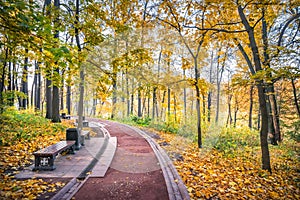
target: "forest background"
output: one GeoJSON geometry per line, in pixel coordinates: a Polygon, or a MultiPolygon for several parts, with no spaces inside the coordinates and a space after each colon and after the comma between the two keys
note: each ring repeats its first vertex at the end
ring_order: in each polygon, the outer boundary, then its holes
{"type": "MultiPolygon", "coordinates": [[[[197,143],[198,148],[215,149],[228,153],[233,149],[249,145],[250,141],[256,141],[261,150],[261,168],[272,172],[270,158],[269,145],[283,145],[285,141],[293,141],[293,148],[299,144],[300,109],[299,32],[300,3],[296,1],[232,1],[228,0],[220,1],[209,0],[205,1],[114,1],[78,0],[70,1],[56,0],[30,1],[0,1],[0,8],[0,52],[1,59],[0,72],[0,104],[1,114],[12,105],[21,110],[32,108],[38,113],[55,123],[60,121],[60,114],[65,113],[79,117],[79,128],[81,128],[84,115],[126,121],[130,121],[182,136],[197,143]]],[[[1,145],[6,143],[1,139],[1,145]]]]}

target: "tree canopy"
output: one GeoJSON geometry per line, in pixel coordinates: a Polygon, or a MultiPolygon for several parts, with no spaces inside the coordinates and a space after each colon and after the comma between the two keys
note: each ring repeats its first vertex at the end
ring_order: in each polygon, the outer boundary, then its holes
{"type": "Polygon", "coordinates": [[[187,137],[196,140],[199,148],[206,148],[211,126],[226,126],[240,127],[245,125],[260,132],[260,143],[262,151],[262,168],[271,172],[269,144],[277,145],[281,143],[285,134],[299,122],[300,113],[299,102],[300,98],[299,35],[299,1],[293,0],[286,1],[226,0],[187,1],[175,0],[158,1],[154,0],[136,1],[123,0],[119,1],[73,0],[17,1],[6,0],[0,2],[0,108],[2,113],[8,106],[15,106],[20,109],[33,107],[54,122],[60,122],[59,113],[78,115],[81,123],[82,117],[87,115],[117,119],[130,118],[140,122],[150,122],[156,126],[162,126],[169,131],[183,131],[187,137]]]}

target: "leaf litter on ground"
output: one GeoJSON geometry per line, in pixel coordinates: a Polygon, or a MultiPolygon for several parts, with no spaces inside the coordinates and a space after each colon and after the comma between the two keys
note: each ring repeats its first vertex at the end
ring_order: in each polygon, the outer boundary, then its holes
{"type": "Polygon", "coordinates": [[[39,179],[34,178],[30,179],[19,180],[14,177],[19,171],[27,167],[33,163],[34,158],[32,153],[45,147],[65,139],[65,131],[67,127],[73,127],[71,121],[63,120],[61,124],[55,124],[41,117],[27,111],[19,112],[12,110],[5,113],[0,116],[0,155],[1,153],[0,162],[0,199],[35,199],[44,193],[48,192],[49,193],[53,192],[63,187],[65,183],[59,182],[49,182],[39,179]]]}
{"type": "Polygon", "coordinates": [[[278,146],[270,146],[272,170],[271,174],[266,171],[261,169],[260,152],[260,148],[246,146],[242,149],[237,149],[229,153],[212,148],[205,148],[199,149],[196,144],[186,138],[173,134],[163,132],[159,132],[151,129],[150,131],[154,132],[160,136],[156,141],[160,144],[166,143],[169,145],[160,145],[166,150],[173,162],[178,172],[186,186],[192,200],[193,199],[275,199],[300,199],[299,156],[295,150],[299,148],[299,144],[288,139],[278,146]]]}

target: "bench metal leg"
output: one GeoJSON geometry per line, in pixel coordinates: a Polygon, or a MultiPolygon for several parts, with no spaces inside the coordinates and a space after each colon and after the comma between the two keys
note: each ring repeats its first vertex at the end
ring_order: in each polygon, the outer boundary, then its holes
{"type": "Polygon", "coordinates": [[[80,135],[81,145],[84,146],[85,146],[85,136],[84,135],[80,135]]]}
{"type": "Polygon", "coordinates": [[[73,144],[68,150],[70,151],[67,153],[71,154],[75,154],[75,146],[73,144]]]}
{"type": "Polygon", "coordinates": [[[41,156],[35,155],[35,168],[34,166],[33,171],[42,170],[54,170],[57,168],[54,165],[55,155],[49,156],[41,156]]]}

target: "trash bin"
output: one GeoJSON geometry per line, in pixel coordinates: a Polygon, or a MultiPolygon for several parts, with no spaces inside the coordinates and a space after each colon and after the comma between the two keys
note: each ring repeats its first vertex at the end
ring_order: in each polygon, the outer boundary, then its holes
{"type": "Polygon", "coordinates": [[[78,132],[77,128],[68,128],[66,131],[66,140],[76,141],[75,142],[75,150],[79,150],[81,146],[80,144],[80,140],[79,131],[78,132]]]}

